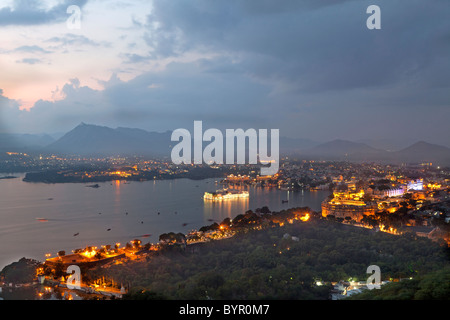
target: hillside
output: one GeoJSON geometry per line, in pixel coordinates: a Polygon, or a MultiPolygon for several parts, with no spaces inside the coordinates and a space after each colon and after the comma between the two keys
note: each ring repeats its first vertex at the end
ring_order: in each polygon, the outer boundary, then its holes
{"type": "Polygon", "coordinates": [[[450,148],[422,141],[418,142],[398,151],[388,151],[371,147],[366,144],[343,140],[335,140],[304,150],[296,154],[300,157],[308,159],[335,160],[362,161],[371,162],[394,163],[407,163],[411,164],[418,163],[430,162],[437,165],[446,166],[450,165],[450,148]]]}
{"type": "Polygon", "coordinates": [[[302,154],[305,157],[328,160],[342,160],[365,161],[369,161],[375,159],[385,158],[388,152],[384,150],[373,148],[363,143],[359,143],[340,139],[336,139],[305,150],[302,154]]]}
{"type": "Polygon", "coordinates": [[[47,147],[44,151],[55,153],[85,155],[99,155],[103,156],[116,155],[141,155],[164,156],[170,155],[170,132],[163,133],[149,132],[140,129],[120,128],[114,129],[103,126],[92,125],[81,123],[81,124],[47,147]]]}
{"type": "Polygon", "coordinates": [[[189,246],[187,250],[172,250],[156,254],[144,262],[116,265],[106,269],[96,269],[89,272],[89,276],[94,279],[99,277],[112,278],[119,283],[128,283],[132,289],[126,299],[192,299],[196,300],[208,298],[214,299],[253,300],[267,299],[288,300],[293,299],[308,300],[329,299],[330,283],[349,278],[364,280],[368,277],[366,270],[369,265],[375,264],[380,266],[383,279],[422,275],[449,265],[444,249],[429,239],[421,238],[414,239],[409,236],[397,236],[322,220],[309,220],[279,227],[239,234],[232,238],[203,244],[189,246]],[[319,286],[315,283],[320,280],[325,285],[319,286]]]}
{"type": "Polygon", "coordinates": [[[50,144],[56,141],[50,135],[44,134],[18,134],[0,133],[0,151],[12,151],[10,152],[22,151],[37,150],[50,144]]]}
{"type": "Polygon", "coordinates": [[[406,160],[409,162],[434,162],[441,163],[444,165],[450,164],[450,148],[434,144],[429,143],[422,141],[420,141],[408,147],[398,151],[392,153],[392,159],[405,162],[406,160]]]}

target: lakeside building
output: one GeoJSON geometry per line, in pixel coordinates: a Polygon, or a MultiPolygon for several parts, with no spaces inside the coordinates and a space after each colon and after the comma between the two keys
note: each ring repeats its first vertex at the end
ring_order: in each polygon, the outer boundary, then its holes
{"type": "Polygon", "coordinates": [[[326,217],[329,215],[344,219],[348,217],[356,221],[360,221],[364,215],[374,215],[378,208],[376,202],[368,201],[364,201],[364,191],[362,190],[358,192],[352,191],[355,189],[349,190],[341,187],[333,192],[333,198],[324,200],[322,203],[322,216],[326,217]]]}
{"type": "Polygon", "coordinates": [[[249,197],[249,193],[248,191],[244,191],[230,190],[225,189],[223,190],[219,190],[215,192],[205,192],[204,195],[204,199],[207,200],[217,201],[224,200],[232,199],[247,198],[249,197]]]}

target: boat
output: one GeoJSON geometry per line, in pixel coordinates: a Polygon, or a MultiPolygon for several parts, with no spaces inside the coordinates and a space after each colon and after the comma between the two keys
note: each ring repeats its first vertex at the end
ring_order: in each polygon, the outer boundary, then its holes
{"type": "Polygon", "coordinates": [[[218,201],[223,200],[234,199],[243,198],[247,198],[249,197],[249,193],[248,191],[244,191],[230,190],[225,189],[221,190],[217,190],[214,192],[205,192],[203,198],[206,200],[218,201]]]}
{"type": "Polygon", "coordinates": [[[36,218],[37,221],[42,222],[46,222],[49,220],[45,218],[36,218]]]}
{"type": "Polygon", "coordinates": [[[95,185],[87,185],[86,187],[94,188],[98,188],[101,187],[97,184],[93,184],[95,185]]]}
{"type": "Polygon", "coordinates": [[[139,238],[147,238],[151,236],[151,234],[145,234],[138,237],[139,238]]]}

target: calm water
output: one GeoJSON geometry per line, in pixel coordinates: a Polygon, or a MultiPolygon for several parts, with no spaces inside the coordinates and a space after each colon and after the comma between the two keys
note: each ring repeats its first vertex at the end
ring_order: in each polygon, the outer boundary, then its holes
{"type": "Polygon", "coordinates": [[[6,265],[23,257],[32,258],[43,261],[47,252],[55,256],[60,249],[69,253],[74,249],[83,248],[89,245],[98,246],[119,242],[123,244],[138,237],[145,243],[150,242],[156,243],[160,234],[173,231],[186,233],[212,223],[209,219],[213,219],[219,222],[228,217],[232,218],[249,209],[255,209],[266,205],[272,210],[277,210],[300,206],[308,206],[315,210],[320,210],[320,204],[329,192],[291,192],[272,189],[249,188],[250,198],[245,200],[240,199],[221,202],[204,202],[202,198],[204,192],[223,188],[215,179],[196,181],[186,179],[124,183],[120,181],[99,183],[100,188],[90,188],[85,184],[76,183],[58,184],[26,183],[20,178],[0,181],[0,270],[6,265]],[[41,222],[36,218],[44,218],[49,221],[41,222]],[[151,237],[141,237],[150,233],[151,237]],[[288,199],[288,203],[281,202],[288,199]]]}

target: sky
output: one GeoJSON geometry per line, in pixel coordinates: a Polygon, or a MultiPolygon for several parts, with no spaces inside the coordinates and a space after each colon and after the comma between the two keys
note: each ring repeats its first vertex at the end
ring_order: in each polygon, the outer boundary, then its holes
{"type": "Polygon", "coordinates": [[[193,129],[193,120],[202,120],[204,128],[280,129],[280,135],[317,141],[381,139],[410,143],[420,140],[450,146],[450,0],[232,0],[222,1],[200,0],[48,0],[1,0],[0,8],[0,132],[21,133],[46,133],[67,132],[82,122],[113,127],[129,127],[161,132],[181,128],[193,129]],[[371,4],[380,7],[380,29],[368,29],[366,22],[372,16],[366,10],[371,4]],[[77,5],[78,12],[66,10],[73,5],[77,5]]]}

